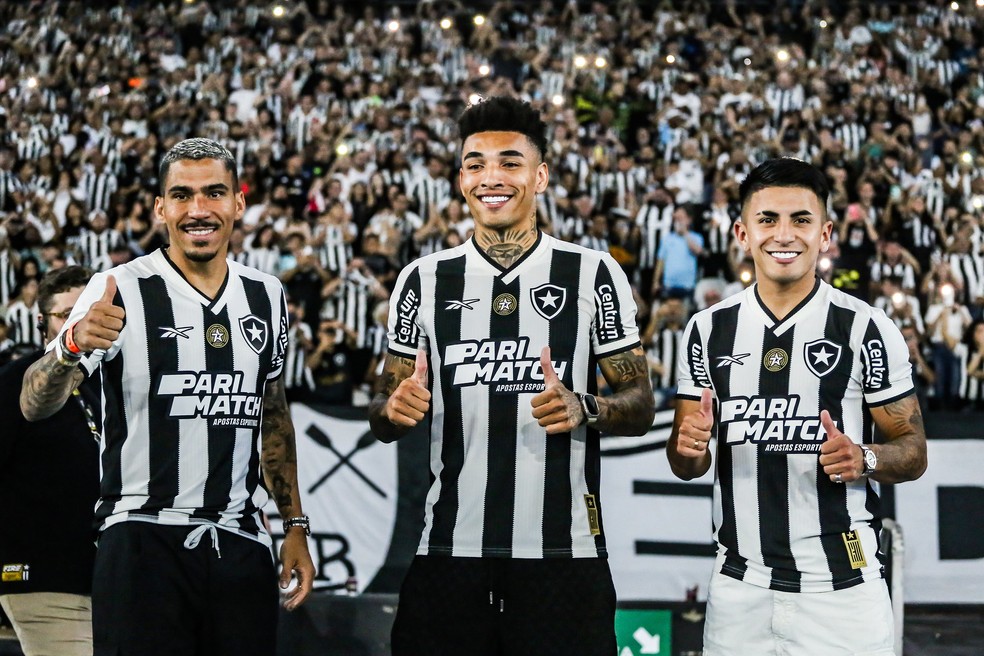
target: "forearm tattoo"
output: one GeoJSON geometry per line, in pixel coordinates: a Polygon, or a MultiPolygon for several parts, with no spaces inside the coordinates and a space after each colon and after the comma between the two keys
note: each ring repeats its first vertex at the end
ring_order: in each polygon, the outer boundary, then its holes
{"type": "Polygon", "coordinates": [[[926,440],[923,419],[918,401],[914,394],[876,409],[873,413],[879,428],[886,438],[886,442],[881,446],[878,452],[879,465],[875,475],[876,480],[886,483],[902,482],[917,479],[926,469],[926,440]]]}
{"type": "Polygon", "coordinates": [[[615,435],[643,435],[651,428],[655,410],[655,405],[651,383],[648,372],[648,364],[642,348],[637,348],[632,351],[605,358],[600,361],[602,372],[614,391],[613,395],[607,399],[604,415],[599,423],[599,428],[607,433],[615,435]]]}
{"type": "Polygon", "coordinates": [[[76,387],[81,383],[85,376],[77,364],[66,365],[59,362],[56,354],[52,351],[43,356],[29,368],[25,374],[20,396],[21,411],[28,419],[35,420],[49,417],[60,409],[76,387]]]}
{"type": "Polygon", "coordinates": [[[262,427],[262,450],[261,457],[264,476],[269,491],[278,507],[282,517],[289,517],[297,515],[300,508],[295,500],[297,484],[297,463],[294,430],[281,381],[275,381],[269,384],[264,400],[262,427]]]}

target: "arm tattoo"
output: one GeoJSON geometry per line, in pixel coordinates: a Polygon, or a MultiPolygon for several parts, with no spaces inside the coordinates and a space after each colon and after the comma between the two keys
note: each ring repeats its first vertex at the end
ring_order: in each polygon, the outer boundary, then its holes
{"type": "Polygon", "coordinates": [[[29,368],[25,374],[20,396],[21,411],[28,420],[33,421],[49,417],[60,409],[74,390],[86,376],[77,364],[65,365],[59,362],[53,350],[43,356],[29,368]]]}
{"type": "Polygon", "coordinates": [[[629,352],[625,352],[599,360],[602,373],[614,391],[613,395],[604,399],[604,411],[599,420],[599,428],[608,434],[621,435],[643,435],[651,428],[655,412],[655,403],[646,358],[640,346],[629,352]]]}
{"type": "Polygon", "coordinates": [[[925,428],[918,400],[914,394],[892,403],[872,409],[872,416],[886,441],[878,447],[878,468],[873,478],[884,483],[897,483],[919,478],[925,470],[927,465],[925,428]]]}
{"type": "Polygon", "coordinates": [[[286,399],[282,380],[278,380],[268,383],[264,397],[262,423],[261,460],[265,482],[281,514],[285,518],[300,514],[300,500],[297,485],[297,465],[294,430],[286,399]]]}

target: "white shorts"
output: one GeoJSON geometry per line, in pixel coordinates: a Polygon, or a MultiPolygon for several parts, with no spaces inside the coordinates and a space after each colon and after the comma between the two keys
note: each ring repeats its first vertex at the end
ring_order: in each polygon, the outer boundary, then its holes
{"type": "Polygon", "coordinates": [[[882,580],[869,581],[846,589],[826,592],[798,593],[775,591],[745,583],[716,572],[710,582],[703,639],[703,656],[874,656],[894,656],[894,620],[886,583],[882,580]]]}

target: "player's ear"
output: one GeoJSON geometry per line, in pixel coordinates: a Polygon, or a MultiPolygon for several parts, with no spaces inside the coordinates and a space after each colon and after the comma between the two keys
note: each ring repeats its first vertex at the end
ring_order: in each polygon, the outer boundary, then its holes
{"type": "Polygon", "coordinates": [[[750,250],[747,244],[747,229],[742,219],[735,221],[733,228],[736,239],[746,253],[750,250]]]}
{"type": "Polygon", "coordinates": [[[833,228],[833,222],[828,220],[827,220],[824,225],[822,230],[820,246],[820,252],[825,253],[828,251],[830,246],[833,228]]]}

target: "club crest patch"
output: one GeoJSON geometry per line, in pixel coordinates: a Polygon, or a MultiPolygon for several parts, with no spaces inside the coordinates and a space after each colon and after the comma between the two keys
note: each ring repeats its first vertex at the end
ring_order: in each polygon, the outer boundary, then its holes
{"type": "Polygon", "coordinates": [[[823,377],[830,373],[836,366],[839,362],[843,350],[841,345],[832,342],[826,339],[820,339],[807,343],[804,347],[804,355],[807,367],[811,372],[819,378],[823,377]]]}
{"type": "Polygon", "coordinates": [[[239,326],[247,344],[256,354],[261,354],[266,346],[269,338],[269,329],[266,321],[254,315],[250,314],[239,319],[239,326]]]}
{"type": "Polygon", "coordinates": [[[545,319],[551,320],[557,316],[564,307],[566,300],[567,290],[551,283],[547,283],[530,290],[531,301],[536,312],[545,319]]]}

